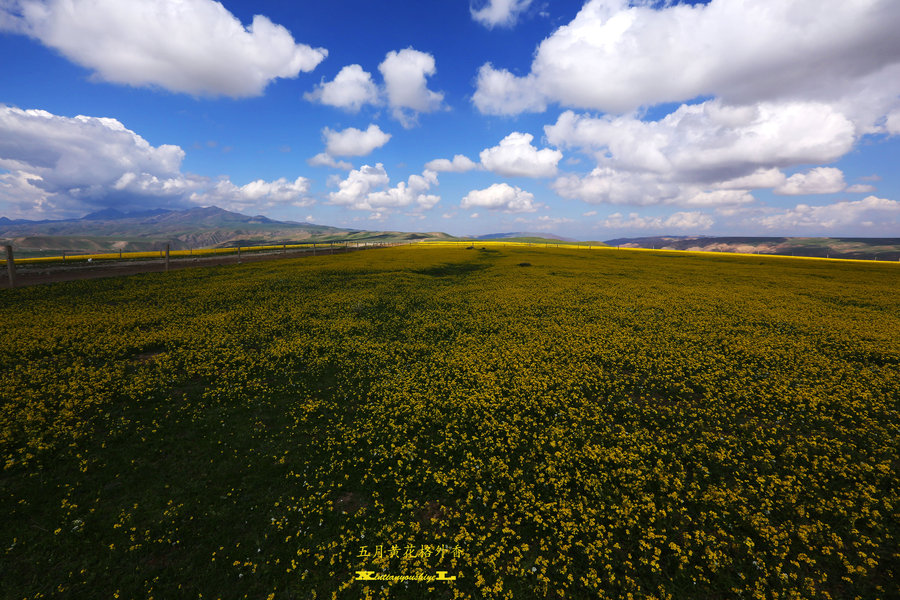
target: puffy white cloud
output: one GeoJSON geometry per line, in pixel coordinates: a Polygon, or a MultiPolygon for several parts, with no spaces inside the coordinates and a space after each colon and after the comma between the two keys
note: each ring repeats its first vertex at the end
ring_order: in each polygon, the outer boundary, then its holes
{"type": "Polygon", "coordinates": [[[481,190],[472,190],[463,198],[460,205],[462,209],[479,208],[486,208],[492,210],[501,210],[508,213],[535,212],[537,208],[534,203],[534,197],[531,193],[504,183],[500,183],[481,190]]]}
{"type": "Polygon", "coordinates": [[[578,199],[591,204],[608,203],[612,204],[649,205],[670,202],[678,198],[681,191],[679,185],[663,180],[655,173],[640,173],[620,171],[607,167],[597,167],[590,173],[582,177],[575,175],[563,175],[553,182],[552,187],[563,198],[578,199]]]}
{"type": "Polygon", "coordinates": [[[478,168],[478,164],[462,154],[456,154],[452,160],[446,159],[437,159],[427,162],[424,168],[437,172],[453,172],[460,173],[469,171],[478,168]]]}
{"type": "Polygon", "coordinates": [[[869,196],[861,200],[836,202],[828,205],[812,206],[805,204],[798,204],[795,208],[758,218],[753,220],[756,225],[771,229],[795,231],[799,228],[805,228],[819,230],[832,230],[839,227],[851,227],[866,221],[891,226],[896,231],[897,220],[900,216],[900,202],[873,196],[869,196]]]}
{"type": "Polygon", "coordinates": [[[700,212],[676,212],[664,221],[664,226],[668,228],[686,230],[705,230],[710,228],[714,222],[712,218],[700,212]]]}
{"type": "Polygon", "coordinates": [[[180,147],[172,145],[152,146],[143,138],[114,119],[82,116],[70,117],[57,116],[42,110],[26,110],[0,105],[0,167],[13,173],[6,179],[10,194],[9,199],[21,198],[23,193],[33,198],[39,189],[46,200],[53,196],[55,205],[61,210],[79,211],[85,205],[127,195],[179,196],[197,185],[197,181],[189,179],[179,171],[184,152],[180,147]]]}
{"type": "Polygon", "coordinates": [[[900,131],[900,40],[886,22],[900,18],[900,3],[874,0],[863,3],[763,0],[751,3],[737,0],[715,0],[699,5],[617,0],[590,0],[570,24],[560,28],[539,46],[530,72],[519,77],[486,64],[480,71],[474,101],[484,112],[504,114],[543,109],[549,102],[613,112],[601,117],[567,111],[544,130],[549,143],[594,155],[598,168],[586,175],[563,175],[553,185],[561,195],[593,202],[643,205],[730,206],[752,202],[751,190],[768,188],[784,194],[829,193],[846,188],[842,175],[824,166],[788,179],[781,169],[834,162],[850,152],[862,135],[900,131]],[[714,99],[683,105],[659,120],[645,122],[634,108],[692,98],[714,95],[714,99]]]}
{"type": "Polygon", "coordinates": [[[339,131],[334,131],[327,127],[322,131],[326,144],[326,153],[332,156],[364,156],[370,153],[375,149],[384,145],[390,140],[391,135],[384,132],[376,124],[370,124],[367,130],[363,131],[352,127],[339,131]]]}
{"type": "Polygon", "coordinates": [[[573,147],[588,151],[602,151],[602,156],[609,156],[609,162],[619,168],[668,174],[679,173],[682,178],[714,181],[746,176],[760,169],[837,160],[852,148],[856,133],[852,122],[828,105],[814,102],[786,102],[739,106],[728,105],[718,99],[697,104],[683,106],[658,121],[645,122],[631,116],[597,118],[566,111],[559,116],[557,123],[544,127],[548,140],[559,147],[573,147]]]}
{"type": "Polygon", "coordinates": [[[845,192],[852,193],[869,193],[874,191],[877,189],[873,186],[868,184],[855,184],[846,188],[845,192]]]}
{"type": "Polygon", "coordinates": [[[379,94],[377,87],[372,79],[371,74],[363,70],[359,64],[352,64],[342,68],[331,82],[321,82],[314,91],[304,94],[304,99],[357,112],[365,104],[374,104],[378,102],[379,94]]]}
{"type": "Polygon", "coordinates": [[[0,7],[0,26],[34,37],[74,62],[94,71],[97,78],[110,82],[139,86],[159,86],[171,91],[200,95],[243,97],[260,95],[269,82],[277,78],[294,78],[302,71],[312,71],[327,55],[327,50],[296,43],[288,30],[258,14],[247,28],[220,3],[212,0],[6,0],[0,7]]]}
{"type": "Polygon", "coordinates": [[[537,229],[546,230],[551,230],[555,229],[560,225],[566,225],[574,222],[574,220],[566,217],[552,217],[544,215],[537,218],[538,223],[536,226],[537,229]]]}
{"type": "Polygon", "coordinates": [[[428,89],[426,77],[436,74],[435,60],[432,55],[410,48],[388,52],[384,60],[378,67],[383,77],[387,99],[393,115],[405,128],[415,124],[418,113],[426,113],[438,110],[443,103],[443,94],[428,89]]]}
{"type": "Polygon", "coordinates": [[[750,174],[717,183],[715,187],[719,189],[738,190],[768,188],[773,188],[782,184],[787,178],[779,168],[762,168],[762,167],[750,174]]]}
{"type": "Polygon", "coordinates": [[[364,165],[358,169],[351,170],[346,179],[340,181],[338,191],[329,194],[330,203],[338,205],[357,207],[362,203],[371,191],[389,184],[389,178],[382,164],[378,163],[374,166],[364,165]]]}
{"type": "Polygon", "coordinates": [[[476,9],[474,5],[470,5],[470,12],[473,19],[489,29],[496,27],[510,27],[514,25],[520,14],[530,6],[532,0],[484,0],[481,4],[481,8],[476,9]]]}
{"type": "MultiPolygon", "coordinates": [[[[486,64],[478,74],[479,87],[472,100],[482,112],[510,114],[537,109],[547,102],[620,114],[644,105],[686,100],[705,95],[719,96],[734,104],[788,98],[831,100],[845,91],[880,78],[879,89],[897,90],[900,84],[887,78],[885,70],[900,62],[900,45],[895,26],[900,20],[900,4],[892,0],[849,2],[842,0],[755,0],[713,0],[707,4],[692,5],[667,3],[659,10],[649,2],[632,3],[627,0],[589,0],[569,25],[561,27],[539,45],[529,74],[519,78],[486,64]],[[528,102],[503,104],[511,89],[517,89],[528,102]]],[[[883,95],[896,104],[896,96],[883,95]]]]}
{"type": "Polygon", "coordinates": [[[557,172],[557,165],[562,156],[562,152],[547,148],[539,150],[531,144],[533,136],[527,133],[513,132],[501,140],[498,146],[493,147],[483,150],[480,154],[481,162],[486,169],[498,174],[508,176],[545,177],[554,176],[557,172]]]}
{"type": "Polygon", "coordinates": [[[548,140],[560,148],[574,148],[593,154],[599,166],[586,176],[566,175],[554,182],[554,189],[564,197],[581,199],[588,202],[641,205],[667,203],[710,206],[752,202],[748,190],[764,188],[799,189],[797,177],[789,188],[780,169],[796,165],[834,161],[851,150],[857,137],[856,129],[848,119],[829,105],[817,102],[765,102],[754,105],[733,106],[715,99],[692,105],[683,105],[658,121],[643,121],[631,115],[597,117],[566,111],[559,116],[556,123],[544,127],[548,140]]]}
{"type": "Polygon", "coordinates": [[[486,63],[479,69],[476,84],[476,90],[473,95],[473,102],[482,114],[501,115],[513,115],[525,112],[543,112],[547,107],[546,97],[541,93],[532,76],[521,78],[517,77],[505,69],[494,69],[491,63],[486,63]]]}
{"type": "Polygon", "coordinates": [[[432,185],[438,185],[437,174],[433,171],[426,170],[420,175],[411,175],[406,182],[401,182],[393,188],[383,189],[391,183],[382,163],[377,163],[374,167],[366,165],[349,173],[348,177],[338,183],[339,190],[329,194],[329,203],[357,210],[381,211],[386,209],[412,207],[416,209],[426,210],[434,207],[440,200],[439,196],[426,193],[432,185]]]}
{"type": "Polygon", "coordinates": [[[707,230],[714,224],[714,220],[706,214],[696,212],[677,212],[666,218],[658,217],[643,217],[636,213],[630,213],[626,218],[620,213],[615,213],[611,215],[601,223],[605,228],[620,229],[692,230],[707,230]]]}
{"type": "Polygon", "coordinates": [[[0,167],[12,170],[26,168],[36,169],[42,176],[52,171],[54,183],[61,186],[97,181],[107,181],[129,171],[142,172],[157,175],[169,175],[178,173],[185,152],[179,147],[172,145],[151,146],[148,142],[115,119],[80,116],[72,118],[57,116],[42,110],[24,110],[7,106],[0,106],[0,167]]]}
{"type": "Polygon", "coordinates": [[[344,161],[338,161],[328,154],[323,152],[318,154],[307,160],[307,163],[311,166],[318,166],[329,167],[344,170],[351,170],[353,167],[351,163],[344,161]]]}
{"type": "Polygon", "coordinates": [[[23,171],[13,171],[6,173],[0,173],[0,207],[2,207],[3,215],[10,218],[23,218],[34,219],[57,218],[63,216],[72,216],[55,202],[51,196],[44,190],[38,187],[41,182],[41,176],[23,171]]]}
{"type": "Polygon", "coordinates": [[[718,207],[752,203],[755,199],[747,190],[723,190],[703,191],[693,192],[687,189],[674,203],[682,205],[691,206],[718,207]]]}
{"type": "Polygon", "coordinates": [[[369,194],[365,204],[361,208],[371,209],[376,208],[394,208],[405,207],[414,205],[416,208],[426,210],[433,208],[440,200],[439,196],[425,193],[431,186],[438,184],[436,172],[427,170],[421,175],[411,175],[406,183],[400,182],[395,187],[369,194]]]}
{"type": "Polygon", "coordinates": [[[900,134],[900,109],[897,109],[888,114],[886,118],[885,127],[887,132],[892,135],[896,135],[900,134]]]}
{"type": "Polygon", "coordinates": [[[775,194],[786,195],[825,194],[840,192],[846,187],[843,174],[840,169],[828,167],[819,167],[804,173],[797,173],[793,175],[773,190],[775,194]]]}
{"type": "Polygon", "coordinates": [[[193,193],[190,198],[191,202],[198,204],[207,205],[213,204],[225,209],[239,212],[252,211],[286,205],[298,207],[310,206],[315,201],[305,196],[309,190],[309,181],[301,176],[292,182],[284,178],[269,182],[262,180],[257,180],[242,186],[235,185],[228,179],[221,179],[209,190],[193,193]]]}
{"type": "Polygon", "coordinates": [[[311,92],[304,94],[306,100],[319,102],[357,112],[364,104],[381,104],[386,101],[393,115],[406,129],[416,125],[419,113],[438,111],[442,106],[444,94],[427,89],[427,78],[436,74],[435,58],[430,54],[410,48],[388,52],[378,68],[383,78],[383,86],[377,86],[369,73],[357,64],[345,66],[331,82],[322,82],[311,92]]]}
{"type": "Polygon", "coordinates": [[[11,171],[0,176],[0,202],[24,217],[66,218],[109,207],[131,210],[162,206],[183,207],[191,203],[218,204],[231,209],[264,208],[282,204],[305,205],[308,181],[301,177],[292,182],[285,179],[268,182],[260,180],[238,187],[225,177],[212,184],[207,178],[181,172],[184,151],[179,146],[167,145],[154,146],[115,119],[83,116],[70,117],[58,116],[42,110],[25,110],[0,105],[0,168],[11,171]]]}
{"type": "Polygon", "coordinates": [[[582,177],[575,175],[563,175],[553,182],[552,187],[563,198],[577,199],[592,204],[614,204],[640,206],[662,204],[674,204],[686,206],[724,206],[754,202],[754,198],[748,191],[741,189],[718,189],[710,190],[703,186],[675,182],[659,176],[657,173],[621,171],[606,167],[598,167],[589,174],[582,177]]]}

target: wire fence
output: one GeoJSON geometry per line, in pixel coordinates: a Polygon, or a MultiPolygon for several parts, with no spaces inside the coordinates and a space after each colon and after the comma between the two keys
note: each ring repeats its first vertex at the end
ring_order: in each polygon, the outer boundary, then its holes
{"type": "Polygon", "coordinates": [[[384,246],[387,242],[365,242],[343,241],[341,242],[318,242],[260,245],[242,245],[233,247],[211,248],[197,248],[173,250],[169,249],[169,245],[158,250],[145,251],[92,253],[78,252],[64,252],[55,256],[15,258],[15,264],[28,264],[81,262],[134,260],[164,258],[167,254],[172,258],[236,255],[243,253],[276,252],[280,251],[284,253],[290,250],[321,250],[326,251],[333,248],[355,248],[384,246]]]}
{"type": "Polygon", "coordinates": [[[888,252],[881,256],[876,252],[869,257],[832,257],[827,251],[824,256],[806,256],[768,252],[743,253],[724,250],[707,251],[699,250],[680,250],[665,248],[641,248],[612,246],[594,243],[542,242],[491,240],[433,240],[414,242],[386,242],[352,241],[293,243],[179,250],[171,250],[169,245],[160,250],[136,252],[80,253],[63,253],[59,256],[14,258],[14,251],[11,245],[5,245],[7,267],[4,279],[8,287],[16,287],[18,271],[26,270],[33,274],[33,269],[39,267],[62,269],[79,265],[109,265],[146,264],[161,265],[163,270],[168,271],[172,260],[184,267],[184,260],[213,259],[219,257],[236,256],[238,263],[245,256],[258,258],[263,254],[304,255],[330,254],[352,250],[410,244],[421,247],[453,247],[470,249],[492,247],[524,247],[608,251],[612,250],[703,255],[718,255],[729,254],[743,256],[860,262],[899,262],[900,256],[895,252],[888,252]]]}
{"type": "Polygon", "coordinates": [[[341,241],[258,245],[180,250],[171,250],[169,245],[159,250],[134,252],[80,253],[63,253],[57,256],[41,257],[15,258],[12,245],[5,246],[7,268],[0,279],[7,287],[65,279],[75,279],[85,276],[89,277],[99,269],[106,273],[118,272],[125,274],[163,270],[169,272],[170,265],[178,268],[220,263],[223,258],[234,257],[239,264],[245,258],[250,261],[270,258],[325,255],[392,246],[399,242],[341,241]]]}

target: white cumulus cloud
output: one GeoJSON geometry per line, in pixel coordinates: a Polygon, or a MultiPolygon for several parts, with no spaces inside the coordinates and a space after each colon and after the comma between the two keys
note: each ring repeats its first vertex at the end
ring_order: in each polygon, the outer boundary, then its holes
{"type": "Polygon", "coordinates": [[[480,3],[480,7],[476,9],[474,4],[470,6],[470,12],[473,19],[489,29],[496,27],[510,27],[515,24],[520,14],[526,10],[530,5],[533,0],[484,0],[480,3]]]}
{"type": "Polygon", "coordinates": [[[406,182],[400,182],[394,187],[384,190],[371,193],[367,197],[365,205],[361,207],[366,209],[379,208],[397,208],[413,206],[419,209],[426,210],[433,208],[440,200],[439,196],[432,194],[426,194],[430,187],[438,183],[435,171],[425,170],[422,175],[411,175],[406,182]]]}
{"type": "Polygon", "coordinates": [[[888,133],[892,135],[896,135],[900,134],[900,109],[896,109],[889,113],[886,118],[885,127],[888,133]]]}
{"type": "Polygon", "coordinates": [[[486,208],[492,210],[499,210],[509,213],[536,212],[537,208],[534,203],[534,195],[517,187],[511,186],[505,183],[498,183],[484,189],[470,191],[462,200],[460,205],[462,209],[479,208],[486,208]]]}
{"type": "Polygon", "coordinates": [[[406,182],[400,182],[392,188],[388,188],[390,180],[382,164],[378,163],[374,166],[364,165],[360,169],[352,170],[346,178],[338,183],[339,190],[328,195],[331,204],[343,206],[356,210],[368,210],[383,215],[380,211],[410,207],[415,210],[427,210],[434,207],[440,200],[439,196],[427,193],[432,186],[438,184],[437,173],[427,170],[420,175],[411,175],[406,182]]]}
{"type": "Polygon", "coordinates": [[[180,171],[185,152],[176,145],[154,146],[116,119],[84,116],[66,117],[39,110],[26,110],[0,105],[0,168],[10,171],[0,175],[0,207],[27,218],[56,218],[79,217],[88,212],[111,207],[129,211],[164,206],[178,209],[194,203],[217,204],[227,208],[257,210],[284,204],[299,206],[307,204],[308,181],[301,177],[293,181],[281,178],[271,182],[259,180],[238,187],[225,176],[212,183],[208,178],[180,171]]]}
{"type": "Polygon", "coordinates": [[[198,95],[244,97],[260,95],[268,84],[276,78],[294,78],[302,71],[312,71],[327,55],[327,50],[296,43],[289,30],[258,14],[246,27],[220,3],[211,0],[6,0],[0,6],[0,26],[38,39],[45,45],[58,51],[72,61],[94,71],[96,77],[105,81],[136,86],[158,86],[171,91],[198,95]]]}
{"type": "Polygon", "coordinates": [[[765,188],[773,188],[782,184],[787,178],[780,169],[774,167],[770,168],[761,167],[752,173],[717,183],[715,187],[719,189],[736,190],[758,189],[765,188]]]}
{"type": "Polygon", "coordinates": [[[462,154],[456,154],[452,160],[446,159],[437,159],[427,162],[424,168],[437,172],[453,172],[460,173],[469,171],[478,168],[478,164],[462,154]]]}
{"type": "Polygon", "coordinates": [[[571,174],[561,176],[553,182],[552,187],[561,197],[572,199],[576,199],[592,204],[599,204],[603,203],[631,205],[648,205],[672,202],[679,197],[681,190],[679,185],[662,179],[654,173],[639,173],[617,170],[607,167],[598,167],[585,176],[571,174]]]}
{"type": "Polygon", "coordinates": [[[12,176],[5,179],[8,190],[7,200],[14,200],[22,194],[32,197],[38,194],[67,216],[93,204],[106,202],[113,198],[139,195],[179,197],[199,183],[181,174],[180,167],[185,152],[179,147],[172,145],[153,146],[115,119],[83,116],[70,117],[58,116],[42,110],[26,110],[0,105],[0,168],[10,171],[12,176]]]}
{"type": "Polygon", "coordinates": [[[636,213],[631,213],[626,217],[619,213],[615,213],[611,215],[601,223],[603,227],[614,229],[642,229],[665,230],[707,230],[713,225],[714,221],[711,217],[700,212],[677,212],[666,218],[658,217],[643,217],[636,213]]]}
{"type": "Polygon", "coordinates": [[[378,102],[379,92],[370,74],[357,64],[352,64],[342,68],[332,81],[320,83],[314,91],[304,94],[304,98],[311,101],[337,107],[356,112],[365,104],[374,104],[378,102]]]}
{"type": "Polygon", "coordinates": [[[491,63],[485,63],[478,71],[476,86],[476,90],[473,95],[473,101],[476,106],[483,114],[503,115],[513,115],[525,112],[543,112],[547,107],[547,98],[535,83],[533,76],[517,77],[505,69],[495,69],[491,63]]]}
{"type": "Polygon", "coordinates": [[[562,152],[547,148],[539,150],[531,144],[533,136],[527,133],[513,132],[500,141],[499,145],[483,150],[480,154],[481,163],[487,169],[498,174],[508,176],[547,177],[556,175],[558,162],[562,157],[562,152]]]}
{"type": "Polygon", "coordinates": [[[660,120],[646,122],[631,116],[592,117],[567,111],[561,114],[556,123],[545,127],[547,138],[554,145],[596,152],[609,157],[609,163],[623,169],[670,174],[677,173],[684,179],[724,180],[749,175],[761,168],[833,161],[850,151],[855,140],[856,130],[847,118],[827,104],[812,102],[787,102],[732,106],[717,99],[696,104],[682,106],[660,120]]]}
{"type": "Polygon", "coordinates": [[[558,29],[538,47],[529,73],[521,78],[486,64],[478,74],[479,87],[472,99],[483,113],[511,114],[540,107],[542,103],[558,101],[561,105],[621,113],[646,105],[689,100],[702,95],[720,96],[733,104],[789,98],[828,100],[871,75],[883,79],[881,87],[899,88],[882,71],[900,61],[900,45],[895,27],[900,20],[900,4],[892,0],[849,2],[842,0],[753,0],[718,0],[696,5],[666,3],[662,8],[654,8],[653,3],[622,0],[589,0],[570,23],[558,29]],[[508,90],[517,88],[530,102],[506,104],[508,90]],[[496,86],[498,74],[507,81],[503,87],[496,86]]]}
{"type": "Polygon", "coordinates": [[[330,203],[334,204],[359,208],[370,192],[384,186],[388,185],[390,180],[382,164],[378,163],[374,166],[364,165],[358,169],[351,170],[346,179],[340,181],[338,191],[329,194],[330,203]]]}
{"type": "Polygon", "coordinates": [[[756,224],[769,229],[779,229],[793,231],[802,228],[817,230],[833,230],[840,227],[851,227],[866,221],[883,224],[896,231],[897,221],[900,216],[900,202],[873,196],[869,196],[861,200],[836,202],[832,204],[815,206],[800,203],[794,208],[755,219],[756,224]]]}
{"type": "Polygon", "coordinates": [[[351,170],[353,167],[351,163],[344,161],[338,161],[327,153],[323,152],[316,155],[307,160],[307,162],[310,166],[321,167],[329,167],[344,170],[351,170]]]}
{"type": "Polygon", "coordinates": [[[599,166],[587,175],[562,175],[553,186],[564,197],[581,199],[587,202],[642,205],[679,202],[685,206],[744,203],[752,200],[748,190],[786,187],[786,178],[780,169],[796,165],[834,161],[851,150],[857,138],[857,131],[852,122],[830,105],[818,102],[766,102],[750,105],[729,105],[717,99],[690,105],[683,105],[659,120],[643,121],[632,115],[598,117],[564,111],[554,124],[545,127],[546,138],[557,147],[576,149],[594,156],[599,166]]]}
{"type": "Polygon", "coordinates": [[[256,180],[242,186],[235,185],[227,178],[219,181],[211,188],[202,192],[194,192],[190,198],[191,202],[205,206],[212,204],[228,210],[239,212],[250,212],[282,206],[306,207],[315,202],[306,196],[309,189],[309,181],[305,178],[299,177],[292,182],[283,177],[273,181],[256,180]]]}
{"type": "Polygon", "coordinates": [[[375,149],[384,145],[390,140],[391,135],[382,131],[378,125],[370,124],[368,128],[364,131],[352,127],[339,131],[332,130],[327,127],[322,131],[326,144],[326,153],[332,156],[366,156],[375,149]]]}
{"type": "Polygon", "coordinates": [[[388,52],[384,60],[378,68],[383,76],[386,96],[394,117],[406,127],[410,127],[415,124],[418,114],[436,111],[441,107],[444,94],[427,89],[427,78],[437,73],[433,55],[410,48],[401,50],[388,52]]]}
{"type": "Polygon", "coordinates": [[[804,173],[797,173],[793,175],[773,190],[775,194],[786,195],[825,194],[840,192],[846,188],[843,172],[839,169],[830,167],[819,167],[804,173]]]}

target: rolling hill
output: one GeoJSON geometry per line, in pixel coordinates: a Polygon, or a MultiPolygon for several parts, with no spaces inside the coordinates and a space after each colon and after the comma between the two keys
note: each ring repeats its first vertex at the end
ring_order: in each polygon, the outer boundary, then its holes
{"type": "Polygon", "coordinates": [[[440,232],[418,233],[348,229],[299,222],[277,221],[261,215],[249,216],[212,206],[182,210],[159,209],[148,211],[125,213],[112,209],[92,213],[78,219],[46,221],[12,220],[0,217],[0,243],[13,245],[20,257],[58,254],[62,252],[141,251],[162,249],[168,242],[173,250],[197,248],[246,246],[268,243],[346,241],[394,241],[428,239],[449,239],[448,235],[440,232]]]}

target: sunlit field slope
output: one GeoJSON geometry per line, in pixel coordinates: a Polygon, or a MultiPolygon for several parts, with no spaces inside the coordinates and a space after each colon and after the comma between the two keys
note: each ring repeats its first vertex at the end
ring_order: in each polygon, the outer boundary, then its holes
{"type": "Polygon", "coordinates": [[[492,246],[476,247],[402,247],[332,256],[68,283],[0,291],[0,447],[4,467],[0,490],[0,598],[621,598],[900,598],[900,410],[900,265],[764,257],[492,246]]]}

